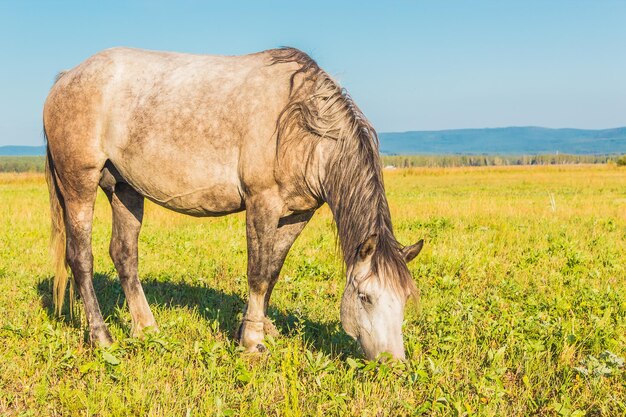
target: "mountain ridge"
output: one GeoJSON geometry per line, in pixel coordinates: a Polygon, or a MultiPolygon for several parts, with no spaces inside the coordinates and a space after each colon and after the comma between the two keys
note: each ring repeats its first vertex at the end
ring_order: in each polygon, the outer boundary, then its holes
{"type": "MultiPolygon", "coordinates": [[[[381,154],[390,155],[444,155],[448,154],[481,155],[528,155],[560,153],[583,155],[604,154],[626,154],[626,126],[607,129],[548,128],[536,126],[511,126],[509,127],[452,129],[444,130],[392,132],[379,132],[381,154]]],[[[0,156],[24,156],[45,155],[45,146],[0,146],[0,156]]]]}
{"type": "Polygon", "coordinates": [[[0,156],[41,156],[45,155],[46,150],[45,146],[33,146],[11,145],[6,145],[4,146],[0,146],[0,156]]]}
{"type": "Polygon", "coordinates": [[[590,154],[609,154],[626,153],[626,127],[601,129],[549,128],[535,126],[484,128],[476,128],[430,131],[385,132],[379,134],[382,154],[502,154],[534,154],[549,153],[590,154]]]}

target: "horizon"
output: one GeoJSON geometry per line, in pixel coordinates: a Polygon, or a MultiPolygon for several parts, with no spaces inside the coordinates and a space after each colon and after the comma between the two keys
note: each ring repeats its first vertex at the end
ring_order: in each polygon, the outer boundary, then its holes
{"type": "MultiPolygon", "coordinates": [[[[585,155],[626,155],[626,126],[606,129],[547,128],[536,126],[510,126],[506,127],[409,131],[401,132],[379,132],[379,150],[382,155],[546,155],[552,154],[585,155]]],[[[12,145],[0,145],[0,156],[41,156],[45,154],[45,145],[41,144],[36,146],[12,145]]]]}
{"type": "Polygon", "coordinates": [[[621,82],[626,71],[626,56],[620,52],[626,41],[626,3],[615,1],[598,2],[560,0],[547,3],[535,0],[518,4],[481,1],[465,4],[446,1],[363,6],[353,0],[335,4],[323,0],[314,7],[277,1],[266,4],[203,4],[186,0],[172,7],[166,3],[145,1],[98,4],[65,1],[52,3],[31,1],[0,4],[0,40],[6,61],[0,69],[0,145],[43,145],[41,108],[57,71],[73,67],[100,50],[119,45],[158,50],[235,55],[287,45],[305,50],[347,90],[380,133],[526,127],[602,130],[626,126],[626,83],[621,82]]]}
{"type": "MultiPolygon", "coordinates": [[[[377,132],[378,135],[400,134],[419,133],[433,133],[451,131],[487,130],[508,129],[532,129],[561,130],[599,131],[604,131],[622,129],[626,129],[626,125],[595,129],[587,129],[567,127],[550,127],[529,125],[527,126],[507,126],[485,127],[458,128],[450,129],[421,130],[389,131],[377,132]]],[[[42,143],[38,144],[27,144],[25,145],[12,143],[0,144],[0,148],[13,147],[38,148],[45,146],[45,139],[42,133],[42,143]]]]}

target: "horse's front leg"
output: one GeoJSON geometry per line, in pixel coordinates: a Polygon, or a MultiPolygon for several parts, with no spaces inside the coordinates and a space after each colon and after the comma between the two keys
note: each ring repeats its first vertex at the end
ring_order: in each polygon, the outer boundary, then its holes
{"type": "Polygon", "coordinates": [[[241,344],[245,347],[247,352],[262,352],[266,350],[263,341],[268,326],[272,326],[270,321],[266,318],[267,306],[270,296],[288,252],[297,237],[312,216],[313,212],[280,218],[280,213],[276,211],[276,207],[282,207],[266,195],[265,198],[258,198],[253,204],[247,203],[247,228],[249,301],[241,324],[239,337],[241,344]]]}

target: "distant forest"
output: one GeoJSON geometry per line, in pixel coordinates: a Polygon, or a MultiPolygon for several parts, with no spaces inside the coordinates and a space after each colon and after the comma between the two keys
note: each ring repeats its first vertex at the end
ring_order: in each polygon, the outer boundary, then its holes
{"type": "Polygon", "coordinates": [[[523,165],[548,165],[571,164],[603,164],[613,162],[622,165],[626,160],[618,155],[583,155],[561,154],[544,154],[540,155],[409,155],[405,156],[399,155],[382,155],[383,166],[391,166],[399,168],[424,167],[455,167],[478,166],[500,166],[523,165]]]}
{"type": "Polygon", "coordinates": [[[45,156],[0,156],[0,172],[44,172],[45,166],[45,156]]]}
{"type": "MultiPolygon", "coordinates": [[[[392,156],[382,155],[383,166],[392,166],[398,168],[433,167],[494,166],[527,165],[588,164],[594,164],[615,163],[619,165],[626,165],[626,157],[620,157],[616,155],[584,155],[553,154],[549,155],[525,155],[521,156],[507,155],[411,155],[407,156],[397,155],[392,156]]],[[[0,156],[0,172],[43,172],[45,167],[45,156],[0,156]]]]}

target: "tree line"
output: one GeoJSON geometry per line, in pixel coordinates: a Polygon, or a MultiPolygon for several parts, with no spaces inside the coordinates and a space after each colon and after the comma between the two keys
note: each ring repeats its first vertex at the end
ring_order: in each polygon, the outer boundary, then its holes
{"type": "Polygon", "coordinates": [[[0,156],[0,172],[44,172],[45,166],[45,156],[0,156]]]}
{"type": "Polygon", "coordinates": [[[545,154],[541,155],[424,155],[412,155],[408,156],[396,155],[382,155],[382,161],[384,166],[392,166],[398,168],[427,167],[456,167],[479,166],[499,166],[522,165],[548,165],[571,164],[604,164],[613,162],[619,165],[626,164],[626,157],[621,157],[617,155],[584,155],[562,154],[545,154]]]}
{"type": "MultiPolygon", "coordinates": [[[[560,154],[549,154],[545,155],[530,155],[514,156],[492,155],[412,155],[408,156],[396,155],[382,155],[383,166],[392,166],[398,168],[429,167],[455,167],[478,166],[537,165],[578,164],[596,164],[615,163],[619,165],[626,165],[626,156],[610,155],[582,155],[560,154]]],[[[0,156],[0,172],[43,172],[45,168],[45,156],[0,156]]]]}

